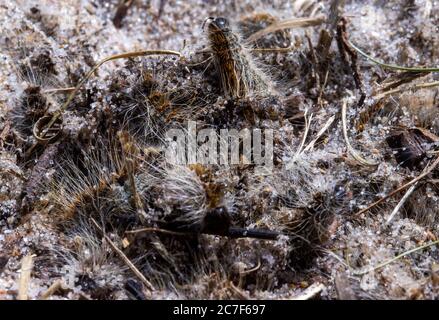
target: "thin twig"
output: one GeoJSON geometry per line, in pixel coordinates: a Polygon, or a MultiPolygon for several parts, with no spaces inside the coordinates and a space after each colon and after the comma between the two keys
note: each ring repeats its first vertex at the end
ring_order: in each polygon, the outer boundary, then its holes
{"type": "Polygon", "coordinates": [[[305,121],[305,128],[303,136],[300,144],[292,160],[291,160],[289,165],[287,165],[287,170],[293,164],[302,152],[309,132],[310,126],[313,116],[313,114],[312,113],[308,119],[307,116],[307,110],[306,110],[304,115],[305,121]]]}
{"type": "Polygon", "coordinates": [[[363,275],[381,268],[393,262],[398,260],[403,257],[412,253],[422,250],[431,246],[433,246],[439,243],[439,240],[437,240],[432,242],[415,248],[402,253],[403,254],[397,255],[397,256],[377,265],[373,267],[367,268],[364,270],[352,270],[352,274],[357,275],[363,275]]]}
{"type": "Polygon", "coordinates": [[[347,23],[345,18],[340,18],[337,27],[336,37],[339,50],[343,61],[348,65],[347,57],[346,53],[349,55],[351,63],[350,64],[350,68],[352,72],[355,84],[360,93],[360,98],[358,102],[358,106],[362,106],[366,97],[366,95],[363,89],[361,77],[358,71],[357,61],[358,57],[355,51],[352,50],[348,44],[346,27],[346,23],[347,23]]]}
{"type": "Polygon", "coordinates": [[[330,256],[331,256],[339,262],[344,266],[348,268],[350,267],[349,264],[344,261],[343,258],[339,257],[337,254],[332,251],[328,249],[324,250],[322,250],[322,251],[330,256]]]}
{"type": "Polygon", "coordinates": [[[282,21],[273,24],[251,35],[251,36],[245,41],[249,43],[257,41],[265,35],[274,32],[285,29],[296,28],[300,28],[312,26],[316,26],[321,24],[325,21],[325,17],[321,15],[321,16],[306,18],[295,18],[282,21]]]}
{"type": "Polygon", "coordinates": [[[33,261],[34,255],[28,255],[24,257],[23,258],[21,262],[21,272],[19,280],[19,286],[17,299],[20,300],[28,300],[28,291],[31,277],[31,273],[33,268],[33,261]]]}
{"type": "Polygon", "coordinates": [[[186,66],[190,67],[194,67],[205,63],[213,59],[213,55],[210,55],[209,57],[204,60],[203,61],[192,64],[186,64],[186,66]]]}
{"type": "Polygon", "coordinates": [[[383,92],[391,90],[399,87],[403,85],[411,82],[419,78],[428,76],[428,73],[417,72],[402,72],[396,74],[385,80],[382,84],[383,88],[379,91],[383,92]]]}
{"type": "Polygon", "coordinates": [[[261,261],[259,258],[258,263],[255,267],[254,267],[247,270],[245,270],[239,273],[241,275],[245,275],[253,272],[258,270],[261,266],[261,261]]]}
{"type": "Polygon", "coordinates": [[[188,234],[189,233],[171,231],[169,230],[151,227],[147,227],[145,228],[131,230],[124,232],[127,234],[133,234],[149,232],[156,232],[161,233],[178,236],[187,236],[188,234]]]}
{"type": "Polygon", "coordinates": [[[308,32],[305,32],[305,37],[307,40],[310,52],[309,54],[311,58],[311,76],[314,80],[317,86],[321,89],[320,79],[320,75],[317,69],[319,64],[318,61],[316,53],[313,46],[311,38],[308,32]]]}
{"type": "Polygon", "coordinates": [[[291,44],[291,46],[284,48],[258,48],[250,49],[251,52],[287,52],[291,51],[294,48],[291,44]]]}
{"type": "Polygon", "coordinates": [[[432,172],[438,165],[439,163],[439,155],[434,162],[429,166],[428,166],[424,169],[423,173],[409,182],[399,187],[387,195],[376,201],[367,207],[361,210],[354,214],[354,216],[358,216],[368,211],[382,202],[391,197],[410,186],[416,183],[432,172]]]}
{"type": "Polygon", "coordinates": [[[59,88],[47,89],[42,92],[46,94],[47,94],[63,92],[70,92],[76,89],[74,88],[76,87],[67,87],[65,88],[59,88]]]}
{"type": "Polygon", "coordinates": [[[418,67],[408,67],[395,65],[384,63],[369,55],[355,45],[350,41],[348,39],[347,43],[355,50],[360,54],[374,63],[379,65],[384,68],[395,70],[405,71],[412,72],[439,72],[439,68],[435,67],[420,68],[418,67]]]}
{"type": "Polygon", "coordinates": [[[410,187],[397,205],[392,212],[386,222],[386,224],[389,224],[394,217],[399,211],[400,209],[404,204],[413,192],[415,189],[418,183],[415,183],[410,187]]]}
{"type": "Polygon", "coordinates": [[[109,237],[104,233],[102,229],[98,224],[92,217],[91,220],[93,224],[94,224],[96,228],[101,231],[105,239],[112,248],[120,257],[127,265],[140,280],[144,283],[147,288],[151,290],[156,290],[153,286],[146,278],[121,250],[117,247],[109,237]]]}
{"type": "Polygon", "coordinates": [[[303,292],[296,296],[291,299],[292,300],[309,300],[313,298],[326,288],[325,287],[323,284],[319,283],[314,283],[303,291],[303,292]]]}
{"type": "Polygon", "coordinates": [[[358,161],[360,164],[368,166],[377,166],[378,164],[379,163],[369,161],[365,159],[354,149],[350,143],[348,136],[347,129],[347,119],[346,121],[347,115],[346,116],[347,107],[347,103],[346,99],[344,99],[342,105],[342,118],[343,134],[347,149],[354,159],[358,161]]]}
{"type": "Polygon", "coordinates": [[[389,95],[405,91],[412,90],[416,90],[434,87],[439,86],[439,81],[433,81],[435,82],[417,84],[410,88],[398,88],[381,93],[372,98],[374,98],[378,100],[383,98],[389,95]]]}
{"type": "Polygon", "coordinates": [[[305,147],[303,151],[305,152],[310,150],[313,149],[313,148],[315,144],[318,140],[331,125],[334,121],[335,119],[335,115],[334,115],[330,117],[325,124],[320,130],[317,134],[315,138],[305,147]]]}
{"type": "Polygon", "coordinates": [[[43,293],[40,297],[41,300],[45,300],[47,299],[59,290],[61,289],[64,290],[66,289],[62,280],[60,279],[58,279],[43,293]]]}

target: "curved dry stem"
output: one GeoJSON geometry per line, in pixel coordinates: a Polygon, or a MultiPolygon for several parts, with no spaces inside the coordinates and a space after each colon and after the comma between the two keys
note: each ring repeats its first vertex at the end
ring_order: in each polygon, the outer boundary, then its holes
{"type": "Polygon", "coordinates": [[[255,267],[239,272],[240,275],[244,275],[249,274],[258,270],[261,266],[261,261],[259,258],[257,265],[255,267]]]}
{"type": "Polygon", "coordinates": [[[416,67],[408,67],[395,65],[384,63],[369,55],[352,43],[352,42],[348,41],[348,44],[356,51],[361,55],[374,63],[379,65],[384,68],[395,70],[405,71],[410,72],[439,72],[439,68],[435,67],[428,67],[424,68],[416,67]]]}
{"type": "Polygon", "coordinates": [[[274,32],[285,29],[296,28],[300,28],[320,25],[325,21],[325,17],[322,15],[316,17],[298,18],[288,19],[271,25],[251,35],[246,41],[247,43],[251,43],[256,41],[265,35],[274,32]]]}
{"type": "Polygon", "coordinates": [[[439,240],[437,240],[427,244],[417,247],[402,253],[403,254],[397,255],[397,256],[377,265],[373,267],[367,268],[364,270],[353,270],[351,271],[353,275],[364,275],[372,271],[382,268],[391,263],[396,261],[405,256],[410,254],[424,249],[434,245],[439,244],[439,240]]]}
{"type": "Polygon", "coordinates": [[[425,89],[434,87],[439,86],[439,81],[435,81],[433,82],[417,84],[410,88],[398,88],[391,90],[386,91],[375,96],[374,98],[378,100],[379,100],[389,95],[393,94],[398,93],[409,90],[414,90],[425,89]]]}
{"type": "Polygon", "coordinates": [[[177,51],[169,50],[140,50],[142,51],[125,52],[125,53],[113,55],[106,58],[97,63],[79,82],[69,96],[66,101],[54,114],[47,126],[42,132],[42,137],[44,137],[48,131],[55,122],[61,115],[71,102],[80,88],[93,74],[97,69],[105,63],[113,60],[130,58],[135,57],[155,55],[174,55],[180,57],[183,55],[177,51]]]}
{"type": "Polygon", "coordinates": [[[178,236],[187,236],[188,234],[189,233],[171,231],[169,230],[152,227],[147,227],[145,228],[131,230],[124,232],[127,234],[134,234],[152,232],[156,232],[161,233],[178,236]]]}
{"type": "Polygon", "coordinates": [[[386,222],[386,224],[389,224],[394,217],[399,211],[404,204],[413,192],[415,189],[418,183],[415,183],[409,188],[403,197],[394,209],[391,214],[388,218],[386,222]]]}

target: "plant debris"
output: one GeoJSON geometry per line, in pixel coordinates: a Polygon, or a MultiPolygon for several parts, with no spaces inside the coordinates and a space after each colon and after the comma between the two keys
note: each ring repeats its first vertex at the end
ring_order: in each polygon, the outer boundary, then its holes
{"type": "Polygon", "coordinates": [[[78,1],[0,1],[0,81],[0,299],[421,299],[438,299],[439,157],[439,88],[436,65],[439,60],[438,41],[439,8],[431,0],[378,2],[374,1],[263,0],[217,1],[82,0],[78,1]]]}

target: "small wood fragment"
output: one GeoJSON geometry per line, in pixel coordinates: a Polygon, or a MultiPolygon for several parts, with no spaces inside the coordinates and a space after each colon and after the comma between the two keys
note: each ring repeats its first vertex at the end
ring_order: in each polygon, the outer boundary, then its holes
{"type": "Polygon", "coordinates": [[[28,300],[28,291],[31,278],[31,274],[33,267],[33,261],[34,255],[28,255],[24,257],[23,258],[21,262],[21,272],[19,280],[19,288],[17,298],[19,300],[28,300]]]}
{"type": "Polygon", "coordinates": [[[309,300],[316,297],[325,287],[323,284],[318,283],[314,283],[298,295],[292,298],[291,300],[309,300]]]}
{"type": "Polygon", "coordinates": [[[124,249],[128,247],[130,244],[129,240],[127,238],[123,238],[122,241],[122,245],[124,249]]]}
{"type": "Polygon", "coordinates": [[[49,297],[53,295],[57,292],[61,290],[65,290],[67,289],[61,279],[58,279],[43,293],[40,297],[41,300],[45,300],[49,298],[49,297]]]}

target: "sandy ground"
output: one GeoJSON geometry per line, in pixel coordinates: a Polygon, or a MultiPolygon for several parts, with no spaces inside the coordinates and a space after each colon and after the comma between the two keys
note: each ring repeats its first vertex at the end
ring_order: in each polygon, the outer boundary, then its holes
{"type": "MultiPolygon", "coordinates": [[[[225,17],[236,25],[255,14],[268,13],[279,21],[292,18],[330,16],[330,1],[297,0],[249,1],[194,0],[180,1],[137,0],[128,10],[118,29],[113,22],[119,1],[81,0],[45,1],[0,1],[0,171],[0,299],[15,299],[19,297],[23,257],[33,255],[33,269],[25,290],[29,299],[39,299],[58,279],[64,284],[50,296],[54,299],[133,299],[133,286],[147,299],[206,298],[292,299],[315,289],[312,296],[321,299],[437,299],[439,292],[439,253],[436,245],[402,256],[397,255],[438,240],[439,194],[437,169],[422,180],[390,222],[386,223],[407,189],[360,216],[355,213],[419,175],[433,158],[439,133],[439,91],[435,87],[411,91],[414,85],[438,81],[437,73],[427,73],[398,87],[401,91],[386,95],[377,112],[370,111],[377,105],[376,96],[385,91],[386,84],[397,79],[397,72],[384,69],[358,55],[357,63],[366,99],[363,106],[355,106],[361,93],[356,86],[351,72],[342,61],[335,40],[330,48],[328,75],[313,64],[309,41],[320,59],[318,44],[321,29],[330,29],[330,22],[307,28],[293,28],[286,31],[288,51],[253,53],[285,97],[272,104],[285,109],[292,103],[296,113],[312,114],[307,146],[332,118],[328,129],[311,149],[296,156],[305,130],[293,121],[261,120],[258,125],[277,130],[278,163],[291,163],[292,172],[277,171],[272,176],[260,178],[245,168],[237,173],[231,169],[220,170],[214,181],[246,181],[247,188],[236,187],[224,200],[235,221],[249,227],[286,228],[303,218],[292,230],[312,244],[312,250],[302,241],[280,237],[275,241],[241,239],[204,235],[188,244],[203,253],[203,258],[185,256],[183,241],[166,238],[131,239],[127,248],[117,227],[108,234],[153,284],[156,290],[148,290],[100,235],[91,235],[90,227],[75,220],[59,221],[60,203],[52,199],[70,195],[40,186],[60,177],[56,162],[76,155],[58,151],[58,160],[44,162],[43,155],[50,156],[48,151],[23,160],[23,155],[33,141],[30,125],[20,107],[38,103],[28,90],[37,86],[52,112],[66,99],[65,93],[53,93],[53,89],[71,87],[101,58],[122,52],[146,49],[178,50],[191,62],[200,63],[196,53],[208,47],[206,32],[201,26],[207,17],[225,17]],[[395,128],[423,128],[433,135],[425,155],[412,167],[402,166],[394,156],[398,152],[385,141],[395,128]],[[343,99],[348,102],[347,123],[352,146],[375,166],[361,165],[348,152],[342,131],[341,108],[343,99]],[[184,269],[162,269],[149,261],[160,254],[148,251],[150,247],[159,252],[167,251],[176,265],[193,264],[184,269]],[[358,126],[360,114],[371,114],[362,131],[358,126]],[[29,211],[21,208],[30,201],[29,211]],[[396,257],[395,261],[379,266],[396,257]]],[[[202,98],[209,103],[195,110],[205,119],[217,119],[217,113],[206,108],[223,108],[227,102],[220,94],[218,75],[212,65],[186,71],[178,60],[164,57],[153,57],[106,63],[87,84],[64,117],[64,130],[71,141],[86,135],[99,136],[100,124],[108,114],[114,115],[125,102],[136,97],[132,92],[143,70],[153,70],[154,76],[162,80],[161,91],[188,87],[204,94],[202,98]]],[[[433,0],[393,1],[347,1],[341,13],[347,20],[347,34],[352,42],[385,63],[409,66],[436,66],[439,60],[439,3],[433,0]]],[[[152,212],[174,197],[170,172],[157,185],[159,193],[146,196],[158,199],[152,212]]],[[[147,190],[154,181],[143,182],[144,175],[137,173],[138,190],[147,190]]],[[[153,128],[140,140],[143,146],[158,146],[148,140],[153,128]]],[[[283,42],[267,38],[266,44],[277,46],[283,42]]],[[[238,126],[245,126],[245,120],[236,115],[238,126]]],[[[114,128],[120,122],[115,115],[114,128]]]]}

